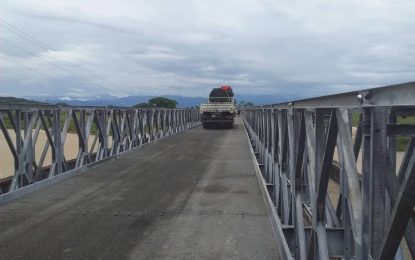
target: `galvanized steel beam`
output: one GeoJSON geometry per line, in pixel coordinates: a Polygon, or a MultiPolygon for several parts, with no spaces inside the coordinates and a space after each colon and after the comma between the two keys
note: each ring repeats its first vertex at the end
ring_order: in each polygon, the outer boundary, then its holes
{"type": "Polygon", "coordinates": [[[249,136],[258,161],[276,213],[276,223],[281,223],[283,234],[277,233],[282,259],[326,259],[331,258],[354,259],[403,259],[400,242],[406,240],[412,257],[414,257],[414,249],[415,229],[414,225],[415,187],[414,153],[415,145],[415,123],[400,124],[398,116],[415,116],[415,83],[402,84],[278,104],[246,109],[241,112],[249,136]],[[394,171],[397,160],[397,140],[398,136],[410,136],[410,140],[398,172],[394,171]],[[334,169],[339,172],[337,182],[330,182],[328,177],[334,169]]]}
{"type": "Polygon", "coordinates": [[[13,191],[36,182],[91,163],[97,162],[111,156],[134,148],[141,145],[196,126],[200,124],[199,111],[195,109],[144,109],[93,107],[80,107],[41,105],[0,105],[0,129],[9,147],[10,154],[14,157],[14,172],[9,173],[12,177],[8,190],[13,191]],[[78,148],[76,158],[68,158],[68,154],[65,154],[65,145],[69,131],[78,138],[78,148]],[[46,136],[46,141],[43,146],[40,156],[36,157],[36,145],[39,145],[39,135],[42,131],[46,136]],[[12,131],[16,137],[15,141],[11,136],[12,131]]]}

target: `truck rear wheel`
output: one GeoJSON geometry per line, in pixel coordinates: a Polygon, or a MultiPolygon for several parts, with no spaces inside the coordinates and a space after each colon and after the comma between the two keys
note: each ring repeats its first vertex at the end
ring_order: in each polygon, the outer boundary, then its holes
{"type": "Polygon", "coordinates": [[[202,125],[204,129],[208,129],[210,125],[207,123],[202,123],[202,125]]]}

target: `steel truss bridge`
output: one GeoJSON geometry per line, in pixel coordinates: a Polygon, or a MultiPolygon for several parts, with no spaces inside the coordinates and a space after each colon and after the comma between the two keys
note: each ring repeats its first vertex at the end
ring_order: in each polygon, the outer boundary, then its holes
{"type": "Polygon", "coordinates": [[[415,259],[415,83],[407,83],[242,110],[233,130],[205,130],[199,127],[199,111],[192,109],[149,109],[37,106],[0,106],[0,127],[9,152],[14,162],[14,173],[0,182],[0,256],[5,259],[22,258],[86,258],[237,259],[415,259]],[[78,142],[77,157],[68,159],[65,151],[68,134],[76,135],[78,142]],[[41,133],[47,136],[39,151],[38,144],[41,133]]]}
{"type": "Polygon", "coordinates": [[[126,108],[73,107],[37,106],[32,108],[25,106],[0,106],[0,126],[14,159],[15,165],[15,172],[7,187],[7,182],[3,184],[2,192],[15,190],[32,183],[55,176],[63,172],[79,168],[92,163],[103,161],[108,158],[134,148],[154,141],[166,136],[186,130],[199,124],[199,116],[197,111],[188,109],[162,109],[142,110],[126,108]],[[76,158],[69,161],[65,158],[64,151],[65,140],[71,123],[79,140],[79,147],[76,158]],[[40,131],[44,131],[47,137],[47,141],[43,147],[42,153],[37,162],[35,158],[35,149],[40,131]],[[6,117],[16,136],[15,143],[11,138],[5,122],[6,117]],[[52,164],[44,167],[44,161],[49,149],[51,150],[52,164]],[[93,135],[92,146],[87,142],[91,134],[93,135]],[[94,129],[94,134],[90,131],[94,129]]]}

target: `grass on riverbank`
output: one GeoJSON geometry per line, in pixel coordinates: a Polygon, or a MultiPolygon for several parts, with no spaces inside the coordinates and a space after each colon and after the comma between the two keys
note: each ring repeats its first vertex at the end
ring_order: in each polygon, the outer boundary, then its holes
{"type": "MultiPolygon", "coordinates": [[[[409,137],[399,136],[397,136],[396,139],[397,151],[406,151],[409,141],[409,137]]],[[[397,122],[401,124],[415,124],[415,116],[411,116],[403,117],[399,116],[397,119],[397,122]]],[[[359,119],[360,115],[359,113],[353,113],[352,116],[352,125],[355,127],[357,127],[359,123],[359,119]]]]}

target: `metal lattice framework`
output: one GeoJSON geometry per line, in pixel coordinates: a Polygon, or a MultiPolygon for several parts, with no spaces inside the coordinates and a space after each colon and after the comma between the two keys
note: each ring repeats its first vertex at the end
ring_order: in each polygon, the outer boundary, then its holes
{"type": "Polygon", "coordinates": [[[404,259],[401,246],[405,244],[412,258],[415,259],[415,219],[414,215],[415,195],[415,124],[400,123],[402,117],[411,118],[415,113],[415,82],[399,85],[297,101],[245,110],[242,113],[272,206],[274,228],[282,259],[326,259],[330,258],[357,259],[404,259]],[[397,166],[397,143],[404,138],[409,139],[401,164],[397,166]]]}
{"type": "Polygon", "coordinates": [[[185,130],[200,125],[199,111],[195,109],[143,109],[121,108],[89,107],[31,106],[17,106],[0,106],[0,128],[5,140],[14,159],[14,174],[1,182],[0,193],[8,192],[67,171],[81,167],[156,140],[185,130]],[[65,158],[65,142],[68,132],[76,134],[79,144],[76,158],[65,158]],[[40,156],[36,156],[36,146],[41,130],[45,133],[47,138],[40,156]],[[46,156],[51,156],[50,164],[45,166],[46,156]]]}

